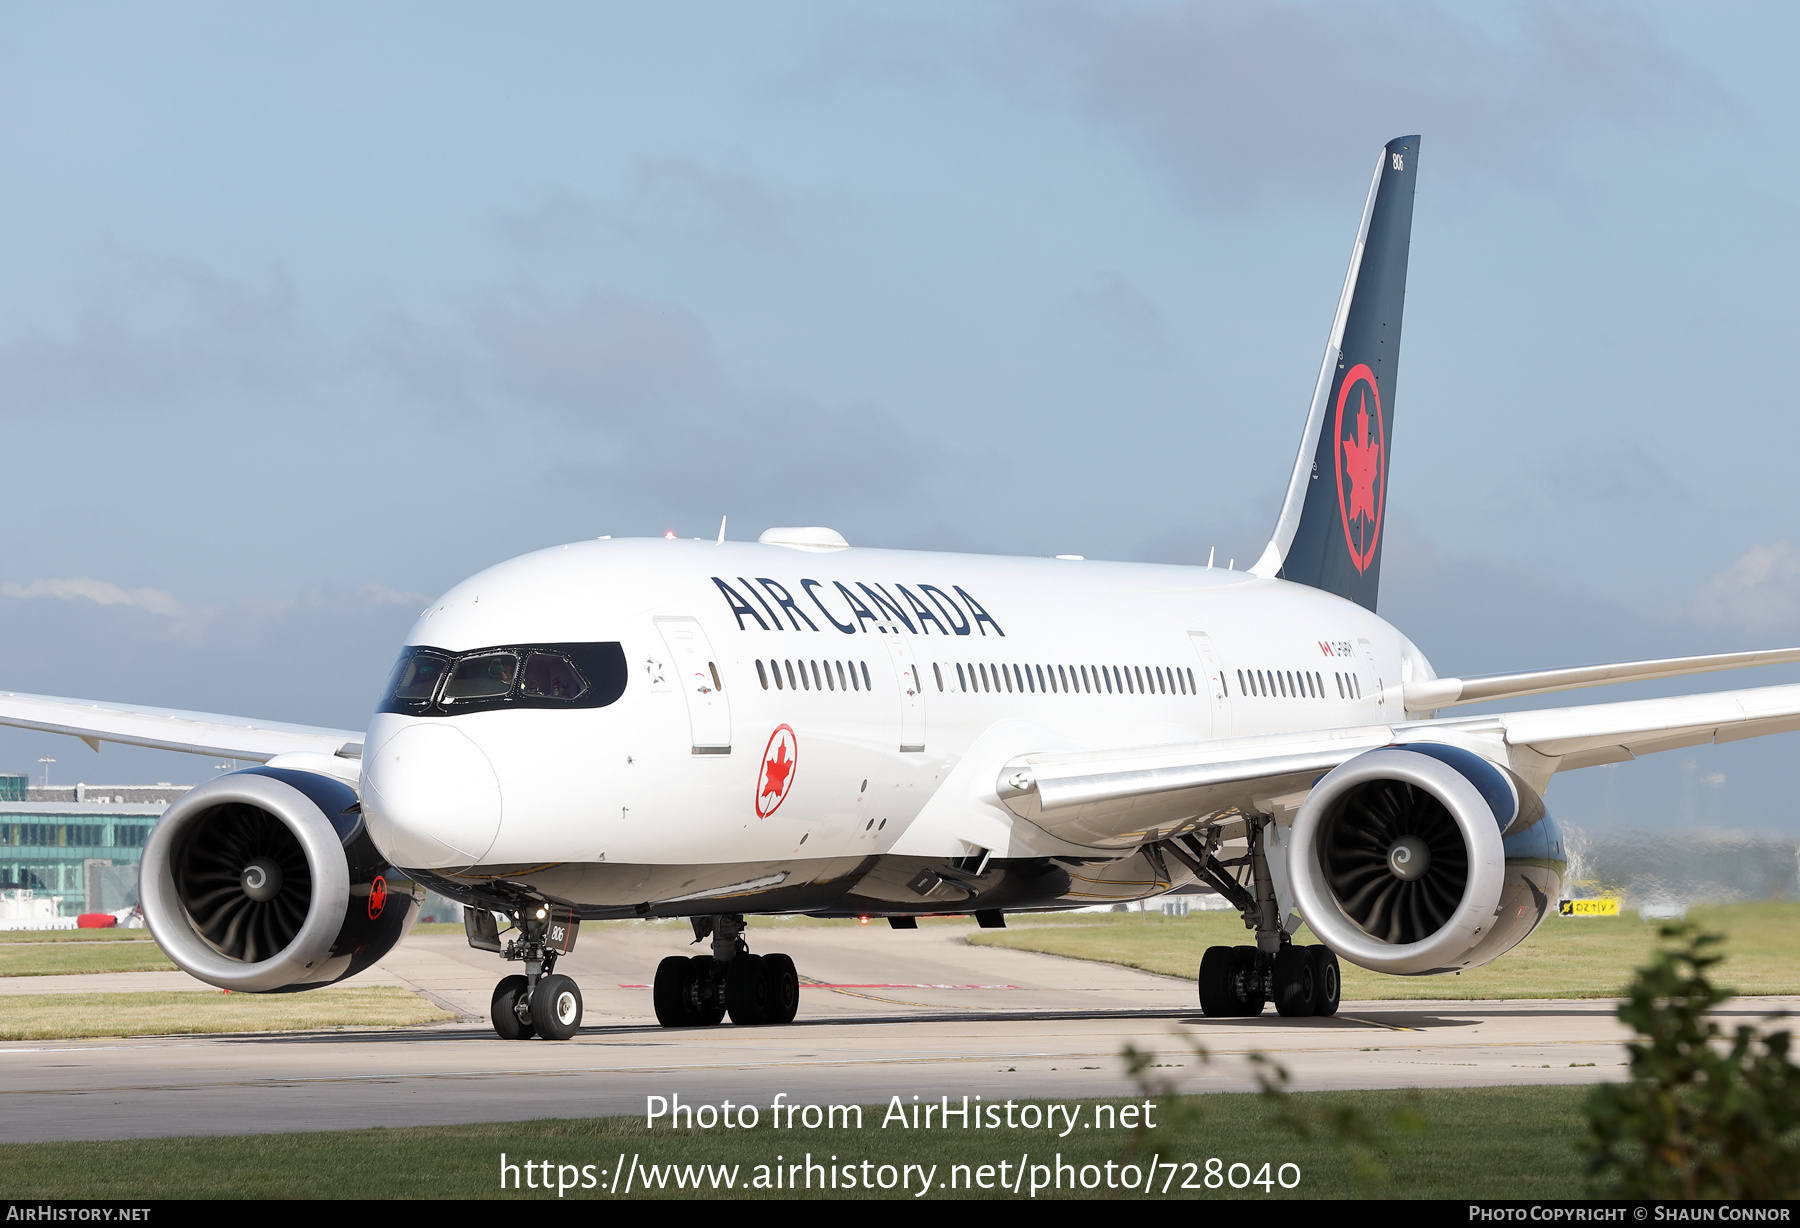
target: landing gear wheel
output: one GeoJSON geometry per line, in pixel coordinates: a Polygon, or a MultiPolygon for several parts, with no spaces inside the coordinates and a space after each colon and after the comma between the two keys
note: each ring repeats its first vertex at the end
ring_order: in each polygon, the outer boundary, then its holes
{"type": "Polygon", "coordinates": [[[1230,978],[1231,996],[1236,1008],[1234,1014],[1246,1017],[1255,1017],[1261,1015],[1265,1002],[1263,978],[1257,972],[1257,948],[1250,946],[1230,947],[1230,978]]]}
{"type": "Polygon", "coordinates": [[[726,1007],[734,1024],[740,1026],[756,1026],[770,1021],[770,986],[763,972],[764,960],[759,956],[741,952],[726,965],[724,1000],[726,1007]]]}
{"type": "Polygon", "coordinates": [[[525,1003],[525,1009],[522,1016],[519,1008],[526,993],[527,981],[523,975],[513,975],[502,979],[496,986],[491,1001],[490,1017],[493,1028],[500,1038],[510,1040],[528,1039],[534,1035],[535,1029],[529,1003],[525,1003]]]}
{"type": "Polygon", "coordinates": [[[692,1023],[697,1026],[710,1026],[719,1024],[726,1014],[723,1002],[722,969],[711,956],[689,956],[689,977],[688,1000],[692,1023]]]}
{"type": "Polygon", "coordinates": [[[1198,993],[1203,1014],[1210,1017],[1222,1017],[1236,1014],[1230,986],[1230,970],[1231,948],[1213,945],[1205,950],[1198,972],[1198,993]]]}
{"type": "Polygon", "coordinates": [[[1341,990],[1341,977],[1337,956],[1328,948],[1321,945],[1304,948],[1313,964],[1315,992],[1314,1014],[1320,1016],[1334,1016],[1338,1010],[1341,990]]]}
{"type": "Polygon", "coordinates": [[[530,1008],[535,1028],[545,1039],[561,1041],[572,1038],[579,1029],[583,1011],[583,1005],[579,988],[571,978],[560,974],[551,974],[540,978],[531,995],[530,1008]]]}
{"type": "Polygon", "coordinates": [[[791,958],[784,954],[771,954],[763,959],[762,976],[767,985],[767,1024],[790,1024],[797,1014],[799,985],[797,970],[791,958]]]}
{"type": "Polygon", "coordinates": [[[658,1022],[665,1027],[682,1027],[693,1026],[698,1022],[693,1016],[689,988],[691,979],[689,959],[678,956],[670,956],[661,961],[656,971],[653,984],[653,1003],[658,1022]]]}
{"type": "Polygon", "coordinates": [[[1274,992],[1277,1010],[1282,1017],[1310,1017],[1315,1013],[1317,998],[1317,971],[1310,954],[1312,948],[1286,946],[1277,953],[1273,970],[1274,992]]]}

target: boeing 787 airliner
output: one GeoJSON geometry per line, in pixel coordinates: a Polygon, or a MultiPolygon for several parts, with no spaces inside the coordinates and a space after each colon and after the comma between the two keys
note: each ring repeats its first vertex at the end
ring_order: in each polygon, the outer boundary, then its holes
{"type": "Polygon", "coordinates": [[[407,934],[427,886],[466,904],[468,941],[523,969],[498,981],[491,1018],[500,1037],[570,1038],[582,1022],[580,988],[554,967],[590,918],[688,918],[710,953],[666,958],[653,977],[656,1015],[667,1026],[782,1024],[796,1016],[799,977],[786,955],[750,953],[749,919],[768,914],[881,917],[905,930],[921,916],[959,914],[1002,926],[1006,913],[1135,900],[1191,885],[1223,896],[1245,919],[1246,944],[1207,950],[1198,969],[1199,1001],[1207,1015],[1333,1014],[1339,1002],[1339,958],[1382,973],[1429,976],[1498,959],[1540,924],[1559,897],[1566,853],[1542,797],[1555,773],[1669,749],[1800,729],[1800,685],[1459,718],[1455,706],[1611,683],[1800,660],[1798,649],[1441,679],[1414,644],[1376,614],[1419,137],[1407,136],[1380,151],[1283,506],[1267,549],[1250,570],[863,549],[828,528],[771,528],[756,542],[594,539],[553,547],[483,570],[431,604],[414,626],[366,733],[23,695],[0,696],[0,724],[260,763],[197,787],[169,808],[144,849],[140,900],[155,937],[176,964],[212,984],[249,993],[316,989],[368,969],[407,934]],[[1303,919],[1319,943],[1292,941],[1303,919]]]}

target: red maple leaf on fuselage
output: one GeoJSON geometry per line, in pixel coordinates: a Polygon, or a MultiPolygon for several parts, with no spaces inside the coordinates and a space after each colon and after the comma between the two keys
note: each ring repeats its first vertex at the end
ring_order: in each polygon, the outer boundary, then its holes
{"type": "Polygon", "coordinates": [[[1352,486],[1347,515],[1353,519],[1361,512],[1371,521],[1377,520],[1375,499],[1380,466],[1381,445],[1377,442],[1371,442],[1368,435],[1369,417],[1366,410],[1366,391],[1360,395],[1357,419],[1357,440],[1341,440],[1345,451],[1345,471],[1351,480],[1352,486]]]}
{"type": "Polygon", "coordinates": [[[775,756],[765,761],[765,784],[761,796],[779,795],[784,792],[787,780],[794,764],[788,757],[786,742],[778,746],[775,756]]]}

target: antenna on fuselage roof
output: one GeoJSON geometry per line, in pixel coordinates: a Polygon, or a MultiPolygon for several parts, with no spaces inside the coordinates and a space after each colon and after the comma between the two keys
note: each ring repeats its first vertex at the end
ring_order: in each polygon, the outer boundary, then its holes
{"type": "Polygon", "coordinates": [[[725,536],[727,516],[722,515],[720,528],[716,544],[723,545],[725,541],[725,536]]]}
{"type": "Polygon", "coordinates": [[[1208,561],[1206,566],[1209,570],[1213,568],[1214,564],[1214,559],[1216,552],[1216,546],[1209,548],[1209,554],[1208,561]]]}

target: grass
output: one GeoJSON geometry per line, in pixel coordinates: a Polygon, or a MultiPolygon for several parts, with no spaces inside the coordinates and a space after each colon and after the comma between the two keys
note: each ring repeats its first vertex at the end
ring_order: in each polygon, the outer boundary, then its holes
{"type": "Polygon", "coordinates": [[[295,1031],[357,1026],[405,1026],[456,1019],[410,991],[394,987],[356,987],[287,994],[251,994],[198,991],[0,995],[0,1040],[31,1040],[107,1036],[295,1031]]]}
{"type": "Polygon", "coordinates": [[[40,942],[22,943],[0,942],[0,976],[29,976],[174,970],[175,966],[153,942],[126,941],[102,942],[78,940],[60,944],[40,942]]]}
{"type": "Polygon", "coordinates": [[[0,945],[39,943],[99,942],[103,943],[127,941],[142,942],[154,942],[153,938],[148,928],[130,929],[110,927],[102,929],[28,930],[0,930],[0,945]]]}
{"type": "MultiPolygon", "coordinates": [[[[1608,997],[1619,996],[1636,968],[1649,960],[1659,929],[1630,913],[1612,918],[1548,918],[1523,944],[1490,965],[1451,976],[1391,977],[1343,964],[1343,998],[1445,1000],[1608,997]]],[[[1009,919],[1009,929],[972,933],[967,942],[1120,964],[1192,980],[1206,946],[1245,944],[1254,940],[1234,912],[1204,912],[1181,918],[1152,913],[1065,914],[1009,919]]],[[[1800,994],[1800,901],[1764,901],[1691,910],[1690,916],[1704,926],[1731,938],[1715,980],[1742,995],[1800,994]]],[[[1315,941],[1303,926],[1297,941],[1315,941]]]]}
{"type": "MultiPolygon", "coordinates": [[[[1582,1196],[1583,1087],[1510,1087],[1422,1091],[1311,1093],[1288,1096],[1286,1106],[1319,1120],[1334,1106],[1352,1106],[1368,1120],[1387,1123],[1397,1109],[1417,1115],[1424,1127],[1405,1131],[1384,1123],[1374,1151],[1390,1177],[1375,1185],[1357,1183],[1350,1153],[1319,1132],[1304,1140],[1282,1118],[1283,1104],[1255,1095],[1219,1094],[1187,1098],[1191,1119],[1164,1102],[1158,1129],[1141,1132],[1079,1128],[1065,1138],[1046,1130],[920,1131],[880,1127],[884,1106],[866,1108],[863,1129],[771,1130],[766,1112],[757,1130],[647,1130],[641,1118],[605,1118],[252,1136],[134,1140],[88,1144],[86,1162],[71,1163],[68,1143],[0,1145],[0,1199],[289,1198],[398,1199],[558,1197],[557,1191],[500,1189],[500,1160],[573,1166],[572,1177],[591,1164],[597,1188],[567,1190],[566,1197],[611,1197],[604,1185],[622,1154],[646,1164],[738,1165],[738,1197],[909,1197],[900,1191],[746,1190],[760,1165],[802,1163],[809,1154],[818,1162],[937,1165],[936,1181],[949,1182],[952,1164],[980,1165],[1053,1163],[1056,1154],[1073,1166],[1176,1161],[1180,1165],[1166,1197],[1341,1198],[1363,1193],[1390,1198],[1566,1198],[1582,1196]],[[1251,1165],[1295,1163],[1301,1171],[1296,1189],[1207,1190],[1203,1184],[1208,1158],[1251,1165]],[[1191,1175],[1200,1189],[1180,1189],[1191,1175]]],[[[1144,1197],[1105,1189],[1069,1191],[1066,1185],[1039,1198],[1144,1197]]],[[[1013,1197],[1004,1191],[931,1189],[934,1197],[1013,1197]]],[[[694,1199],[697,1193],[669,1185],[647,1197],[694,1199]]]]}

